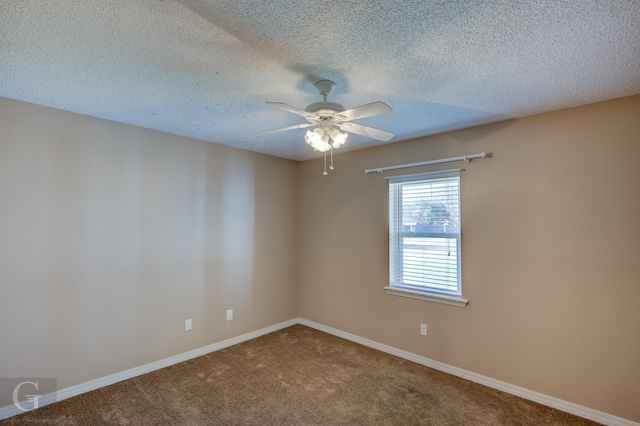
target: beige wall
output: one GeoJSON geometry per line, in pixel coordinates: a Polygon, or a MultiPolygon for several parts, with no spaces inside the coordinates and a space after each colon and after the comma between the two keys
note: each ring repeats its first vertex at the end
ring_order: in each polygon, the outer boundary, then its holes
{"type": "MultiPolygon", "coordinates": [[[[640,421],[640,191],[640,96],[636,96],[335,156],[336,170],[324,178],[321,161],[306,161],[300,168],[300,255],[299,312],[303,318],[534,391],[631,420],[640,421]],[[364,175],[363,169],[482,152],[494,152],[493,159],[445,165],[440,168],[467,167],[462,176],[462,264],[463,295],[471,304],[464,308],[388,295],[382,289],[388,283],[387,184],[382,175],[364,175]],[[429,337],[420,337],[419,323],[428,323],[429,337]]],[[[408,169],[394,174],[415,173],[420,169],[408,169]]]]}
{"type": "MultiPolygon", "coordinates": [[[[57,377],[60,389],[148,363],[297,317],[297,163],[204,142],[0,98],[0,377],[57,377]],[[193,318],[193,331],[184,332],[184,319],[193,318]],[[234,321],[225,321],[225,309],[234,309],[234,321]]],[[[0,401],[1,408],[12,401],[0,401]]]]}

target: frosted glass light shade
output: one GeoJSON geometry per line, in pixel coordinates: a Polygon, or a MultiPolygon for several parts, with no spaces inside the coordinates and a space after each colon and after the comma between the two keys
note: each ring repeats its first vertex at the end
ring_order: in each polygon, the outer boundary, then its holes
{"type": "Polygon", "coordinates": [[[332,148],[328,142],[328,138],[323,138],[325,132],[318,128],[313,131],[307,131],[305,135],[305,142],[309,145],[314,149],[318,151],[323,152],[327,151],[332,148]]]}

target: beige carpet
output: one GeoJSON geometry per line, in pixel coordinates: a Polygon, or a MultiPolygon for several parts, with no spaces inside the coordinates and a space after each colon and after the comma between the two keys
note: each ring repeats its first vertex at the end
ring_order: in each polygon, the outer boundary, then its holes
{"type": "Polygon", "coordinates": [[[410,362],[301,325],[291,327],[182,363],[4,420],[0,424],[111,425],[537,425],[592,425],[596,423],[565,413],[410,362]]]}

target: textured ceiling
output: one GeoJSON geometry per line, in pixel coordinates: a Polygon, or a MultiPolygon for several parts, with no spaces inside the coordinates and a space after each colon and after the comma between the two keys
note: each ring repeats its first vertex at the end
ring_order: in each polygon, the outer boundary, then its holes
{"type": "MultiPolygon", "coordinates": [[[[254,137],[255,132],[304,123],[305,118],[267,106],[266,101],[282,102],[304,109],[308,104],[321,100],[313,83],[321,79],[332,79],[337,85],[329,99],[350,108],[375,101],[384,101],[395,111],[356,122],[396,133],[391,142],[640,93],[640,0],[467,0],[302,1],[190,0],[1,0],[0,5],[0,96],[297,160],[320,156],[303,142],[304,129],[254,137]]],[[[353,134],[340,151],[364,148],[382,143],[353,134]]]]}

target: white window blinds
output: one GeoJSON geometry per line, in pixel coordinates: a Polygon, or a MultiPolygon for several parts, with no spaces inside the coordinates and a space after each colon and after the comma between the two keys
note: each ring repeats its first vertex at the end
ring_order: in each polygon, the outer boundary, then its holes
{"type": "Polygon", "coordinates": [[[394,178],[389,178],[390,260],[390,287],[422,293],[456,297],[461,297],[460,262],[460,173],[461,169],[452,171],[428,173],[394,178]]]}

